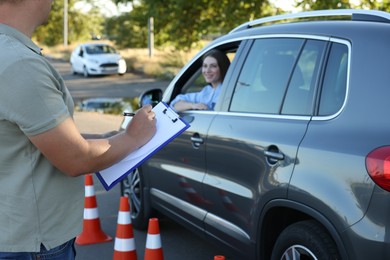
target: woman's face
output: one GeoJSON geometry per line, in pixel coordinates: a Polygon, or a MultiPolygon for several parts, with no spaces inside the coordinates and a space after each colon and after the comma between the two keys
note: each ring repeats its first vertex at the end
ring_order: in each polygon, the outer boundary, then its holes
{"type": "Polygon", "coordinates": [[[211,84],[214,88],[215,87],[222,82],[220,70],[217,60],[213,57],[209,56],[205,58],[203,62],[202,71],[204,77],[207,83],[211,84]]]}

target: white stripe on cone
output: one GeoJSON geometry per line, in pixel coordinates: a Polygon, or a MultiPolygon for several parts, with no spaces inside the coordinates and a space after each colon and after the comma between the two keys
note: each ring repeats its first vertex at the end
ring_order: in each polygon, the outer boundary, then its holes
{"type": "Polygon", "coordinates": [[[161,247],[161,242],[160,235],[158,234],[147,234],[146,248],[149,249],[160,249],[161,247]]]}
{"type": "Polygon", "coordinates": [[[126,211],[119,211],[118,214],[118,219],[117,223],[120,224],[124,225],[131,224],[131,221],[130,212],[126,211]]]}
{"type": "Polygon", "coordinates": [[[99,218],[98,209],[96,208],[84,208],[84,219],[95,219],[99,218]]]}
{"type": "Polygon", "coordinates": [[[95,196],[94,186],[90,185],[86,185],[85,188],[85,197],[90,197],[95,196]]]}
{"type": "Polygon", "coordinates": [[[134,238],[129,238],[125,239],[121,238],[115,238],[115,242],[114,247],[115,250],[121,252],[127,252],[136,250],[135,243],[135,242],[134,238]]]}

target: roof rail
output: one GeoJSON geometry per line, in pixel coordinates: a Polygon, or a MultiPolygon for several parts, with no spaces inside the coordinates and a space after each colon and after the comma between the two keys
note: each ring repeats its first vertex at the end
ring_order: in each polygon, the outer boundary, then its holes
{"type": "Polygon", "coordinates": [[[334,9],[330,10],[319,10],[303,12],[283,14],[261,18],[251,21],[245,23],[233,29],[230,33],[231,33],[247,29],[267,23],[280,21],[290,19],[297,19],[315,17],[341,16],[350,16],[354,20],[376,21],[381,22],[390,22],[390,13],[382,11],[374,10],[350,9],[334,9]]]}

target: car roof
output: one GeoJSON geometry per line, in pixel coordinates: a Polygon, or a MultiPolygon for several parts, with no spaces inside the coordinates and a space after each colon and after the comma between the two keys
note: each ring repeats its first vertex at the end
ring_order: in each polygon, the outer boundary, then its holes
{"type": "Polygon", "coordinates": [[[266,17],[254,20],[240,25],[231,31],[231,33],[253,27],[258,26],[269,23],[286,21],[296,19],[306,19],[311,18],[320,19],[318,18],[326,19],[330,17],[344,17],[345,20],[346,16],[355,21],[368,21],[383,22],[390,23],[390,14],[386,12],[374,10],[347,9],[336,9],[334,10],[318,10],[305,12],[284,14],[266,17]]]}
{"type": "Polygon", "coordinates": [[[348,38],[349,37],[353,38],[358,36],[362,37],[362,30],[366,36],[367,31],[374,34],[379,32],[370,30],[367,28],[378,28],[381,32],[388,33],[390,26],[390,14],[386,12],[371,10],[347,9],[340,9],[338,10],[325,10],[305,12],[272,16],[258,19],[239,25],[229,33],[215,40],[215,42],[221,41],[225,41],[230,39],[254,37],[260,35],[285,34],[307,34],[330,37],[348,38]]]}

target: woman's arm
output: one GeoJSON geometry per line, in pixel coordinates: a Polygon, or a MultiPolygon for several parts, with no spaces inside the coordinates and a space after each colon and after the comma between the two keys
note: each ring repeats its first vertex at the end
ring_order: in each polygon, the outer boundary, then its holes
{"type": "Polygon", "coordinates": [[[187,110],[207,110],[208,108],[209,107],[205,104],[201,103],[195,103],[183,100],[180,100],[174,104],[174,109],[179,112],[187,110]]]}

